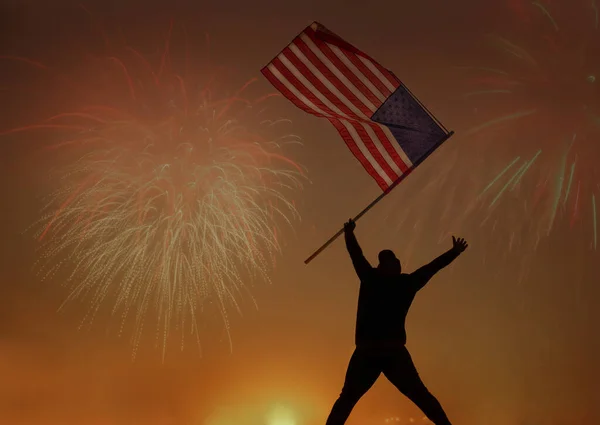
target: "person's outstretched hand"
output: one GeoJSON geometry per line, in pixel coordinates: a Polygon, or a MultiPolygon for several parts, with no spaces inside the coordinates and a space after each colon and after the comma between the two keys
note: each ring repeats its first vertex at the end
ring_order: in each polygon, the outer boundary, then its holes
{"type": "Polygon", "coordinates": [[[354,220],[350,219],[344,225],[344,231],[348,233],[352,233],[356,227],[356,224],[354,220]]]}
{"type": "Polygon", "coordinates": [[[465,251],[468,246],[467,242],[463,238],[459,238],[457,239],[453,236],[452,235],[453,247],[453,248],[456,252],[461,253],[465,251]]]}

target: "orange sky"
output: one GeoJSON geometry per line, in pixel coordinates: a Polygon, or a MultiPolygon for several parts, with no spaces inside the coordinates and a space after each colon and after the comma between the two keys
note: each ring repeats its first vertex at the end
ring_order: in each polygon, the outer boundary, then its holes
{"type": "MultiPolygon", "coordinates": [[[[127,335],[117,338],[118,320],[98,319],[90,330],[76,330],[84,308],[74,302],[60,314],[55,311],[68,292],[57,282],[41,282],[32,270],[37,242],[25,230],[39,217],[40,197],[48,191],[44,161],[32,155],[23,138],[5,138],[0,145],[1,240],[0,249],[0,423],[46,425],[163,424],[184,425],[259,424],[278,404],[295,413],[299,424],[322,424],[339,391],[353,344],[354,320],[358,283],[340,241],[306,267],[302,261],[342,224],[379,194],[377,187],[347,150],[333,128],[282,100],[281,112],[293,120],[293,130],[304,139],[304,147],[288,153],[307,168],[311,184],[295,195],[303,220],[282,235],[284,250],[272,275],[273,285],[258,285],[253,291],[259,310],[248,300],[243,301],[244,317],[232,317],[232,352],[215,325],[209,324],[202,358],[191,342],[182,352],[175,333],[164,364],[151,336],[144,340],[134,363],[127,335]]],[[[456,424],[598,424],[599,386],[597,312],[598,252],[589,252],[587,236],[561,227],[535,253],[496,247],[496,237],[472,218],[460,223],[460,233],[472,246],[451,268],[443,271],[417,298],[408,319],[408,346],[424,380],[456,424]],[[530,261],[526,278],[519,280],[519,268],[524,258],[530,261]]],[[[372,262],[380,248],[395,249],[409,271],[451,247],[449,238],[439,242],[438,221],[430,211],[418,211],[414,205],[437,206],[432,196],[411,204],[409,197],[417,194],[458,144],[467,142],[459,131],[475,123],[468,113],[457,110],[447,70],[476,52],[477,40],[490,29],[504,26],[496,9],[475,8],[476,0],[407,2],[342,0],[197,2],[151,0],[147,2],[90,1],[86,4],[114,34],[119,27],[131,43],[152,47],[161,40],[170,17],[209,33],[215,60],[237,70],[242,78],[259,77],[259,69],[305,26],[316,19],[354,43],[394,71],[457,135],[358,224],[357,235],[372,262]],[[426,216],[417,230],[408,222],[392,232],[383,225],[410,208],[413,214],[426,216]]],[[[76,53],[98,42],[97,33],[78,7],[3,2],[1,48],[6,54],[56,60],[68,69],[76,63],[76,53]]],[[[382,378],[357,406],[348,424],[383,424],[386,417],[421,418],[417,410],[382,378]]],[[[29,77],[4,68],[0,87],[6,111],[0,122],[4,129],[48,107],[49,99],[37,99],[35,89],[20,97],[4,87],[38,87],[27,82],[29,77]]],[[[456,165],[463,174],[476,158],[464,158],[456,165]]],[[[449,213],[460,217],[460,206],[454,206],[449,213]]]]}

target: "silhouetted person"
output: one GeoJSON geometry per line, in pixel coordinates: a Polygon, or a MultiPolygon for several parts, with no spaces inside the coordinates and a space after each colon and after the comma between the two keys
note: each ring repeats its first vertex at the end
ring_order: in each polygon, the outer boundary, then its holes
{"type": "Polygon", "coordinates": [[[448,265],[462,253],[468,246],[465,240],[452,237],[453,247],[430,263],[409,274],[401,273],[401,263],[390,249],[379,252],[379,265],[374,269],[365,257],[354,234],[355,224],[352,219],[344,225],[346,245],[356,272],[361,282],[359,294],[355,339],[356,347],[349,363],[343,388],[327,420],[327,425],[343,425],[358,401],[373,385],[382,372],[394,386],[420,408],[430,421],[437,425],[451,425],[442,407],[435,397],[429,392],[421,380],[406,347],[405,319],[410,306],[417,292],[440,270],[448,265]]]}

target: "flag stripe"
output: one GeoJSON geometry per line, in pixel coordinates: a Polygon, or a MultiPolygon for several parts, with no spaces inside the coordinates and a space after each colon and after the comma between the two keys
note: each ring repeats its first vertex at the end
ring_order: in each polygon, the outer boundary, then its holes
{"type": "MultiPolygon", "coordinates": [[[[394,89],[395,88],[390,89],[389,84],[390,84],[381,73],[379,77],[364,64],[369,62],[368,56],[359,51],[360,55],[344,49],[341,49],[352,62],[356,64],[360,72],[357,75],[362,81],[373,81],[386,99],[389,96],[394,89]]],[[[327,49],[334,45],[318,39],[318,34],[312,28],[306,29],[306,33],[320,48],[327,49]]],[[[400,83],[398,80],[395,86],[396,88],[400,83]]]]}
{"type": "Polygon", "coordinates": [[[333,65],[324,54],[322,50],[317,47],[308,37],[301,36],[294,44],[306,55],[308,59],[315,67],[325,80],[326,78],[331,84],[337,88],[341,95],[340,100],[345,103],[348,107],[352,109],[354,115],[349,118],[358,119],[356,118],[368,119],[372,113],[368,108],[361,104],[357,97],[358,91],[355,93],[352,92],[353,85],[347,79],[340,70],[333,65]]]}
{"type": "Polygon", "coordinates": [[[397,87],[401,83],[393,73],[382,66],[371,57],[364,52],[348,43],[340,37],[327,29],[322,25],[315,22],[306,30],[316,32],[318,31],[323,34],[321,37],[328,45],[334,45],[337,43],[341,43],[343,49],[354,54],[355,56],[370,62],[377,67],[377,68],[393,86],[397,87]]]}
{"type": "Polygon", "coordinates": [[[337,56],[338,60],[342,62],[348,69],[348,73],[349,77],[353,83],[373,105],[381,104],[387,98],[378,90],[369,79],[361,80],[356,76],[361,74],[358,69],[346,55],[338,47],[333,45],[329,47],[333,53],[337,56]]]}
{"type": "Polygon", "coordinates": [[[370,126],[374,132],[376,137],[383,141],[387,141],[384,146],[385,146],[386,150],[393,160],[394,164],[398,166],[399,170],[397,171],[399,175],[408,171],[412,167],[412,163],[395,139],[388,127],[377,123],[370,123],[370,126]]]}
{"type": "Polygon", "coordinates": [[[337,58],[325,43],[317,41],[306,36],[306,42],[301,35],[301,42],[304,40],[313,52],[318,52],[317,54],[321,63],[321,67],[327,70],[337,71],[337,74],[343,78],[340,78],[347,87],[347,91],[351,93],[352,98],[348,97],[349,100],[353,100],[359,104],[362,112],[366,117],[370,117],[376,109],[374,105],[380,103],[379,101],[374,104],[367,99],[361,92],[357,85],[352,82],[353,79],[358,80],[357,76],[354,74],[342,63],[337,58]]]}
{"type": "Polygon", "coordinates": [[[377,88],[377,89],[381,94],[383,98],[380,103],[381,103],[390,95],[392,91],[387,87],[385,83],[381,80],[362,62],[358,56],[350,54],[349,52],[343,51],[344,55],[350,60],[360,73],[360,74],[364,75],[366,80],[371,81],[377,88]]]}
{"type": "Polygon", "coordinates": [[[376,138],[371,138],[365,127],[366,127],[363,123],[355,121],[351,121],[343,120],[344,124],[348,123],[352,128],[346,126],[352,135],[357,135],[362,141],[368,152],[371,152],[380,166],[385,172],[387,177],[393,182],[398,178],[401,173],[399,167],[395,164],[394,164],[386,150],[381,146],[381,141],[376,138]]]}
{"type": "MultiPolygon", "coordinates": [[[[346,104],[346,102],[340,101],[343,97],[336,87],[313,66],[307,58],[304,62],[305,57],[298,51],[299,55],[295,55],[290,51],[289,53],[284,51],[283,57],[289,60],[287,66],[294,75],[299,74],[307,80],[313,86],[326,97],[329,102],[334,106],[340,116],[355,119],[360,118],[346,104]]],[[[361,119],[368,119],[366,115],[362,114],[361,119]]]]}
{"type": "Polygon", "coordinates": [[[397,155],[387,137],[378,137],[374,128],[378,128],[381,129],[381,125],[373,123],[356,122],[357,126],[360,123],[359,134],[364,134],[364,138],[371,143],[366,143],[369,147],[373,146],[379,152],[380,152],[386,163],[391,169],[393,173],[393,177],[392,180],[396,180],[402,173],[402,167],[394,161],[394,154],[397,155]]]}
{"type": "Polygon", "coordinates": [[[275,67],[272,63],[270,65],[262,70],[263,73],[270,82],[299,108],[305,111],[320,117],[325,117],[329,118],[330,114],[325,113],[321,111],[305,96],[297,90],[287,81],[275,67]]]}
{"type": "Polygon", "coordinates": [[[388,182],[384,179],[381,176],[374,168],[365,158],[354,139],[350,134],[346,127],[342,123],[342,121],[334,118],[330,118],[329,120],[334,126],[338,131],[340,135],[348,147],[354,155],[359,161],[368,173],[374,178],[376,182],[380,187],[384,187],[389,186],[388,182]]]}
{"type": "Polygon", "coordinates": [[[363,57],[359,57],[360,60],[367,65],[368,68],[380,78],[382,79],[386,86],[391,92],[395,90],[399,86],[399,81],[391,72],[387,70],[378,63],[368,58],[363,57]]]}

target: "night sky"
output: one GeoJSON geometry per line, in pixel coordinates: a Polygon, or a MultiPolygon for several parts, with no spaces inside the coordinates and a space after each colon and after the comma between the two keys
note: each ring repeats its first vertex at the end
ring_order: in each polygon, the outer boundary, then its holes
{"type": "MultiPolygon", "coordinates": [[[[447,204],[450,194],[475,185],[481,189],[498,173],[482,173],[483,162],[498,171],[519,152],[509,152],[502,139],[518,133],[524,144],[543,144],[550,133],[543,120],[477,136],[494,142],[479,145],[465,134],[481,122],[474,107],[463,102],[456,67],[488,62],[495,55],[482,53],[482,39],[494,31],[525,39],[531,32],[519,32],[518,1],[499,0],[345,1],[240,1],[89,1],[84,4],[93,19],[76,2],[2,1],[0,55],[34,58],[62,69],[75,70],[88,53],[102,51],[102,30],[148,52],[163,44],[171,20],[188,28],[192,45],[205,49],[205,33],[210,35],[211,60],[233,71],[240,81],[257,78],[260,91],[273,91],[259,72],[292,38],[313,21],[317,20],[391,69],[456,135],[357,224],[357,236],[372,264],[381,248],[394,249],[409,272],[451,247],[450,233],[469,240],[469,250],[418,294],[407,320],[408,346],[423,379],[455,424],[599,424],[600,378],[597,310],[600,252],[594,249],[589,200],[582,221],[569,227],[569,213],[560,211],[553,231],[534,248],[528,243],[508,247],[506,232],[521,216],[511,212],[508,201],[494,217],[498,226],[480,225],[486,212],[466,214],[463,202],[447,204]],[[446,170],[445,185],[439,192],[425,189],[441,167],[446,170]]],[[[201,353],[192,341],[182,349],[175,336],[164,359],[151,334],[143,339],[134,362],[127,328],[119,338],[119,320],[103,314],[88,328],[77,330],[86,306],[77,300],[56,312],[69,292],[58,279],[41,282],[34,269],[38,244],[29,228],[39,217],[43,198],[56,182],[48,179],[49,163],[61,160],[32,153],[44,142],[44,133],[0,137],[1,248],[0,285],[0,422],[8,424],[288,425],[266,419],[277,408],[289,411],[298,425],[323,423],[342,386],[346,365],[353,350],[358,281],[340,239],[306,267],[302,261],[381,192],[357,162],[329,123],[304,113],[284,99],[279,99],[277,113],[292,120],[292,131],[303,139],[303,145],[289,148],[285,154],[306,168],[305,189],[290,193],[302,218],[283,228],[280,238],[283,248],[270,275],[272,284],[257,282],[251,290],[259,308],[249,298],[241,299],[242,315],[231,313],[231,348],[219,320],[206,319],[201,353]]],[[[3,108],[0,127],[3,131],[46,116],[71,96],[30,69],[4,60],[0,68],[0,92],[3,108]]],[[[423,415],[382,377],[352,412],[348,424],[384,424],[386,417],[420,421],[423,415]]],[[[564,7],[570,0],[548,1],[557,8],[556,15],[572,24],[580,16],[564,7]]],[[[586,139],[582,162],[592,163],[600,133],[586,139]]],[[[600,173],[589,171],[584,178],[600,200],[600,173]]],[[[529,241],[532,227],[523,226],[518,234],[529,241]]],[[[570,132],[557,120],[553,128],[570,132]]]]}

